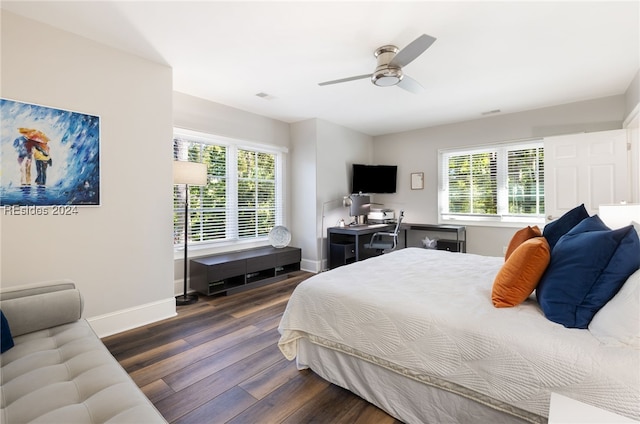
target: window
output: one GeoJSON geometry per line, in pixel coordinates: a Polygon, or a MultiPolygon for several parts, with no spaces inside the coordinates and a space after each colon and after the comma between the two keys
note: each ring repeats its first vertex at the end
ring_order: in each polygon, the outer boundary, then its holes
{"type": "Polygon", "coordinates": [[[267,236],[269,232],[276,224],[276,158],[275,154],[245,150],[239,150],[237,163],[238,179],[238,225],[240,238],[267,236]]]}
{"type": "Polygon", "coordinates": [[[440,150],[440,194],[439,199],[440,221],[459,220],[481,222],[524,222],[539,223],[544,222],[544,150],[542,141],[484,146],[472,149],[440,150]]]}
{"type": "MultiPolygon", "coordinates": [[[[189,186],[189,244],[213,243],[223,241],[253,240],[267,237],[270,230],[276,225],[282,225],[282,177],[281,166],[284,151],[272,148],[245,146],[241,142],[220,138],[214,136],[176,129],[174,133],[173,146],[174,160],[185,160],[207,164],[208,181],[206,186],[189,186]]],[[[174,245],[180,246],[184,244],[184,215],[185,185],[174,185],[174,245]]]]}

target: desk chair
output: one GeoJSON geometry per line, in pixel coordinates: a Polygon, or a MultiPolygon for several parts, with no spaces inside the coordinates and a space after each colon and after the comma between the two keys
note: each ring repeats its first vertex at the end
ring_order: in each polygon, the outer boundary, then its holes
{"type": "Polygon", "coordinates": [[[401,210],[395,228],[393,232],[377,232],[372,235],[370,242],[364,245],[365,248],[370,249],[374,249],[381,253],[389,252],[394,250],[397,246],[397,240],[401,222],[404,216],[404,212],[405,211],[401,210]]]}

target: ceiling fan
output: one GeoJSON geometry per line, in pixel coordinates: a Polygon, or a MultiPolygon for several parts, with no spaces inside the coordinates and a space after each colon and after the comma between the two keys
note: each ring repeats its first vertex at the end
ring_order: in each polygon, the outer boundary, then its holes
{"type": "Polygon", "coordinates": [[[373,84],[384,87],[396,85],[410,92],[417,93],[421,92],[423,88],[417,81],[403,73],[402,68],[407,65],[419,56],[428,48],[432,45],[436,38],[423,34],[401,50],[397,47],[393,45],[386,45],[379,48],[373,53],[377,60],[377,66],[373,74],[366,74],[335,80],[318,83],[322,86],[340,83],[367,78],[371,78],[373,84]]]}

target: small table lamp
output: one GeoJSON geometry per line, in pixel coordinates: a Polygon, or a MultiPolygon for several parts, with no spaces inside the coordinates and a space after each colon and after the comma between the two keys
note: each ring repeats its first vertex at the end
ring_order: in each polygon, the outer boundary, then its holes
{"type": "Polygon", "coordinates": [[[640,204],[633,204],[621,203],[619,204],[604,204],[599,206],[599,216],[608,227],[614,230],[629,225],[634,221],[640,224],[640,204]]]}
{"type": "Polygon", "coordinates": [[[187,294],[188,241],[189,216],[188,212],[189,196],[189,185],[206,185],[207,181],[207,168],[206,164],[182,161],[173,161],[173,182],[175,185],[180,184],[185,184],[185,211],[184,234],[184,294],[176,297],[176,304],[179,306],[195,303],[199,297],[195,294],[187,294]]]}

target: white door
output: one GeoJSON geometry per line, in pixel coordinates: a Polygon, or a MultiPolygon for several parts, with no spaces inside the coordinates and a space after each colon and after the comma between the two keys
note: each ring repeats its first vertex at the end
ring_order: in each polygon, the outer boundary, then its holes
{"type": "Polygon", "coordinates": [[[569,210],[583,203],[590,214],[597,214],[599,205],[617,203],[629,199],[629,173],[626,130],[606,131],[544,138],[545,162],[545,208],[547,221],[556,219],[569,210]]]}

